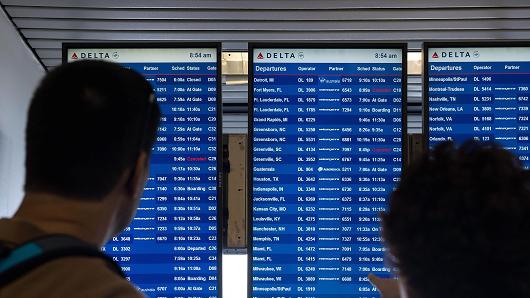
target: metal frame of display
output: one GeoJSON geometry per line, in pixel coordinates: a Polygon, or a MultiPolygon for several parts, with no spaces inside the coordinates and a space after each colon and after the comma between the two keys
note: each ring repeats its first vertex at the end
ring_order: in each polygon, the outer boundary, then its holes
{"type": "Polygon", "coordinates": [[[315,43],[296,43],[249,43],[248,48],[248,147],[248,169],[247,173],[248,181],[248,193],[249,195],[247,212],[248,224],[247,246],[248,262],[247,279],[248,277],[247,297],[252,298],[252,260],[253,254],[252,250],[253,222],[253,214],[252,210],[253,206],[253,162],[252,158],[253,152],[253,110],[254,104],[253,100],[254,96],[253,88],[254,62],[254,50],[257,49],[379,49],[383,50],[388,49],[402,49],[402,101],[401,105],[402,125],[402,130],[401,134],[402,142],[402,173],[405,171],[408,145],[407,144],[407,80],[408,76],[407,71],[407,53],[408,49],[406,43],[325,43],[321,42],[315,43]]]}
{"type": "Polygon", "coordinates": [[[216,79],[216,86],[217,100],[216,104],[217,130],[217,192],[217,286],[217,297],[222,298],[223,291],[222,284],[222,254],[223,246],[222,239],[223,201],[222,179],[223,159],[222,129],[223,125],[222,118],[222,46],[221,42],[94,42],[83,42],[79,43],[62,43],[62,63],[68,63],[67,52],[70,49],[110,49],[114,48],[119,49],[173,49],[194,48],[199,49],[212,48],[216,49],[217,68],[216,79]]]}

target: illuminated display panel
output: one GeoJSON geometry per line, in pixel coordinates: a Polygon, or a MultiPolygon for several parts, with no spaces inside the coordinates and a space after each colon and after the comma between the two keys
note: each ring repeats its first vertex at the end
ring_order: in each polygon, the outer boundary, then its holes
{"type": "Polygon", "coordinates": [[[104,251],[120,264],[127,277],[148,297],[195,297],[214,298],[221,297],[221,255],[219,213],[220,194],[218,186],[218,178],[221,167],[220,156],[221,146],[220,45],[215,43],[204,44],[183,44],[179,45],[165,44],[64,44],[63,49],[63,60],[69,62],[86,59],[107,60],[140,72],[151,84],[162,114],[156,141],[152,149],[149,177],[139,207],[131,225],[121,234],[115,237],[105,245],[104,251]]]}
{"type": "Polygon", "coordinates": [[[249,296],[254,298],[291,297],[307,298],[312,297],[380,297],[367,280],[367,274],[373,272],[384,276],[390,274],[384,264],[384,249],[381,243],[379,213],[386,210],[388,195],[393,189],[401,174],[404,148],[403,135],[406,124],[403,115],[406,102],[406,50],[404,45],[301,45],[291,44],[283,45],[251,44],[249,48],[249,125],[250,163],[249,168],[251,203],[248,214],[251,220],[249,262],[249,296]]]}
{"type": "Polygon", "coordinates": [[[530,113],[529,109],[530,63],[530,44],[512,43],[443,44],[427,43],[424,49],[424,59],[425,63],[424,80],[425,84],[424,101],[425,145],[431,147],[448,140],[452,140],[459,144],[470,139],[487,142],[497,142],[517,155],[527,169],[529,165],[529,133],[530,113]]]}

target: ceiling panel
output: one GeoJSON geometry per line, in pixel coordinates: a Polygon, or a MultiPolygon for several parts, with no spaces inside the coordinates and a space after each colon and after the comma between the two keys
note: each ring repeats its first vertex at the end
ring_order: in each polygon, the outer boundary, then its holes
{"type": "Polygon", "coordinates": [[[257,1],[235,0],[92,0],[0,0],[1,4],[43,63],[50,68],[60,63],[62,42],[135,41],[222,41],[225,50],[246,50],[248,41],[303,41],[307,42],[326,41],[408,41],[410,48],[419,49],[423,40],[517,40],[530,39],[530,0],[476,0],[472,1],[450,0],[419,1],[415,0],[359,0],[355,1],[339,0],[314,1],[298,0],[267,0],[257,1]]]}
{"type": "Polygon", "coordinates": [[[398,9],[405,8],[422,8],[455,7],[460,8],[483,7],[528,7],[530,5],[527,1],[513,0],[479,0],[467,1],[455,0],[433,1],[403,0],[357,0],[353,1],[337,0],[314,1],[300,0],[269,0],[259,1],[237,0],[126,0],[92,0],[90,1],[78,0],[1,0],[4,5],[14,5],[40,7],[69,7],[92,8],[136,8],[140,9],[151,8],[169,8],[192,9],[196,8],[205,9],[251,9],[260,10],[267,9],[271,10],[280,9],[314,9],[323,10],[353,8],[394,8],[398,9]]]}
{"type": "Polygon", "coordinates": [[[496,30],[505,28],[514,29],[530,29],[530,22],[526,19],[473,19],[456,22],[452,20],[383,20],[375,21],[371,20],[363,21],[359,20],[351,21],[230,21],[214,21],[208,20],[201,22],[182,20],[178,22],[171,20],[89,20],[67,19],[47,19],[13,18],[14,23],[21,29],[72,30],[123,31],[234,31],[240,32],[244,31],[257,32],[275,31],[280,32],[295,32],[306,31],[310,32],[321,31],[337,31],[341,32],[348,31],[427,31],[470,29],[479,30],[496,30]]]}
{"type": "Polygon", "coordinates": [[[219,14],[219,10],[209,9],[202,9],[148,8],[141,9],[125,8],[118,9],[108,8],[43,7],[22,6],[6,6],[7,10],[13,18],[32,18],[89,19],[99,20],[110,19],[155,20],[159,19],[168,20],[242,20],[250,21],[263,20],[275,21],[290,20],[296,21],[303,20],[320,20],[339,21],[348,20],[379,20],[452,19],[450,20],[521,18],[526,19],[530,11],[530,7],[522,6],[516,9],[504,7],[494,8],[438,8],[394,9],[383,8],[327,10],[319,10],[318,14],[310,13],[306,9],[290,10],[286,9],[273,11],[240,9],[236,10],[224,10],[219,14]]]}
{"type": "Polygon", "coordinates": [[[216,41],[220,40],[227,41],[300,41],[315,40],[315,35],[319,36],[318,40],[327,41],[378,41],[421,40],[470,40],[485,39],[489,40],[498,39],[530,39],[530,29],[495,29],[485,30],[461,29],[457,31],[443,29],[437,30],[381,30],[377,32],[373,30],[355,30],[326,32],[322,31],[317,32],[305,31],[290,31],[286,32],[262,31],[258,34],[252,31],[231,31],[227,30],[207,31],[193,31],[145,30],[124,30],[114,31],[106,30],[34,29],[20,29],[24,36],[30,40],[34,38],[45,39],[67,39],[79,41],[89,40],[112,41],[143,41],[216,41]]]}

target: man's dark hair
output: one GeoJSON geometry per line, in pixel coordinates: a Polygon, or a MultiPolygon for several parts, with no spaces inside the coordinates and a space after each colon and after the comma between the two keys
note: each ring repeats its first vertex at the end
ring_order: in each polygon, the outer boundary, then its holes
{"type": "Polygon", "coordinates": [[[516,157],[496,145],[469,142],[456,149],[451,141],[441,144],[412,164],[391,196],[389,210],[383,217],[383,235],[396,267],[403,278],[411,298],[530,297],[530,196],[528,175],[516,157]]]}
{"type": "Polygon", "coordinates": [[[26,132],[26,173],[25,190],[48,192],[60,195],[84,199],[93,198],[101,198],[110,192],[126,169],[134,168],[137,158],[142,150],[149,154],[155,138],[160,116],[160,110],[156,102],[152,97],[153,91],[151,86],[139,73],[110,62],[96,61],[81,61],[58,66],[46,75],[34,93],[29,110],[26,132]]]}

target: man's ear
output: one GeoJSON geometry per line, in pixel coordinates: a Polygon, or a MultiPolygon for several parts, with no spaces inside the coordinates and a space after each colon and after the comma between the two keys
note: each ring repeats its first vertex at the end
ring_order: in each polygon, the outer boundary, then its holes
{"type": "Polygon", "coordinates": [[[143,189],[148,173],[148,155],[142,151],[139,156],[130,173],[129,178],[126,184],[126,188],[128,193],[131,197],[136,197],[140,195],[143,189]]]}

